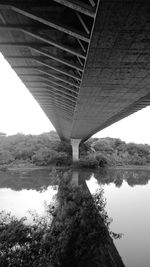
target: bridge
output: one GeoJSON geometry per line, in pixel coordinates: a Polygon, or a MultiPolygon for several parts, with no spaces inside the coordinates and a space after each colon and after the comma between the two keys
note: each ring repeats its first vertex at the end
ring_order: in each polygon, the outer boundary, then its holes
{"type": "Polygon", "coordinates": [[[117,121],[149,105],[150,99],[150,2],[145,0],[46,0],[0,0],[0,50],[22,81],[38,102],[47,116],[53,124],[62,140],[71,140],[74,160],[78,159],[78,149],[80,141],[84,141],[97,132],[117,121]]]}

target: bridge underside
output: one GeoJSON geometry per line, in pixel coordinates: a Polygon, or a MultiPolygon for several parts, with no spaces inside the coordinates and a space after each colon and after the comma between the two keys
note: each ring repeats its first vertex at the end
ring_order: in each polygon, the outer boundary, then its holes
{"type": "Polygon", "coordinates": [[[38,1],[6,0],[0,2],[0,50],[29,90],[41,106],[45,113],[51,121],[62,139],[78,139],[85,140],[98,131],[150,104],[150,22],[149,17],[150,5],[150,1],[140,0],[121,1],[117,0],[102,0],[99,4],[97,0],[68,1],[64,0],[38,1]]]}

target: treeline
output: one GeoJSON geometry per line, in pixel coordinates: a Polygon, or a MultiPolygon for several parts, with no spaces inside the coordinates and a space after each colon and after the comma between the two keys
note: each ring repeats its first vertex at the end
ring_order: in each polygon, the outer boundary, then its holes
{"type": "MultiPolygon", "coordinates": [[[[68,165],[68,166],[72,164],[72,150],[71,146],[69,142],[61,141],[55,131],[51,131],[50,133],[44,133],[40,135],[29,135],[19,134],[11,136],[7,136],[0,132],[0,165],[5,165],[23,162],[29,164],[33,164],[39,166],[44,166],[55,165],[57,166],[68,165]]],[[[80,159],[77,165],[81,167],[89,167],[91,168],[102,167],[106,165],[112,166],[115,165],[150,165],[150,146],[146,144],[142,144],[126,143],[119,139],[111,138],[91,138],[84,143],[80,143],[80,159]]]]}
{"type": "Polygon", "coordinates": [[[104,158],[104,162],[105,161],[110,165],[149,165],[150,163],[150,146],[147,144],[143,144],[127,143],[119,139],[111,138],[103,138],[101,139],[94,140],[91,145],[95,151],[96,157],[101,158],[99,157],[104,158]]]}
{"type": "Polygon", "coordinates": [[[71,146],[67,143],[61,142],[58,136],[54,130],[49,133],[44,133],[40,135],[30,135],[18,134],[10,136],[7,136],[1,132],[0,137],[0,165],[23,162],[31,163],[40,166],[47,166],[50,164],[70,164],[71,156],[71,146]]]}

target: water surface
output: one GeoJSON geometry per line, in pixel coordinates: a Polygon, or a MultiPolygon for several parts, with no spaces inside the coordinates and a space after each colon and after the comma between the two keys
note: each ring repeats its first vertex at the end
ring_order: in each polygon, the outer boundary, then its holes
{"type": "MultiPolygon", "coordinates": [[[[125,266],[130,267],[150,267],[150,208],[149,204],[150,202],[150,171],[118,170],[112,170],[108,171],[92,173],[91,171],[80,172],[79,176],[77,172],[73,178],[81,185],[85,179],[91,193],[95,192],[97,188],[102,187],[104,190],[104,195],[107,202],[106,209],[109,215],[114,220],[111,224],[111,229],[117,233],[123,233],[123,237],[119,240],[115,240],[115,244],[124,262],[125,266]]],[[[57,185],[55,186],[51,184],[50,174],[50,170],[39,170],[41,171],[21,172],[0,172],[0,210],[5,210],[20,218],[24,216],[28,216],[28,221],[31,222],[31,218],[27,210],[36,210],[40,216],[44,214],[44,202],[50,203],[57,191],[57,185]]]]}

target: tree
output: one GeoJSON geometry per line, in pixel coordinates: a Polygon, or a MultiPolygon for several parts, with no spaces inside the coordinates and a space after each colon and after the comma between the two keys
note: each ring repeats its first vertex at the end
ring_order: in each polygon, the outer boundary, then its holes
{"type": "MultiPolygon", "coordinates": [[[[105,266],[106,261],[111,264],[113,254],[113,261],[117,258],[121,263],[121,260],[115,249],[113,242],[110,236],[111,234],[118,238],[120,235],[111,232],[109,226],[111,221],[106,212],[105,209],[106,202],[103,196],[103,190],[101,190],[95,195],[93,199],[88,190],[85,183],[79,186],[76,186],[71,183],[71,171],[64,174],[59,173],[58,177],[56,170],[51,174],[57,176],[52,179],[59,179],[59,189],[56,197],[57,201],[46,206],[47,213],[46,217],[41,218],[33,214],[33,219],[34,221],[32,225],[25,224],[25,217],[19,220],[9,214],[2,212],[0,214],[0,266],[21,267],[42,267],[40,266],[49,267],[51,266],[56,267],[74,267],[85,266],[89,267],[98,265],[105,266]],[[112,249],[113,251],[111,256],[112,249]]],[[[118,266],[124,266],[123,264],[118,266]]]]}
{"type": "Polygon", "coordinates": [[[1,165],[6,164],[7,164],[11,163],[14,159],[10,152],[5,150],[1,150],[0,153],[0,163],[1,165]]]}

